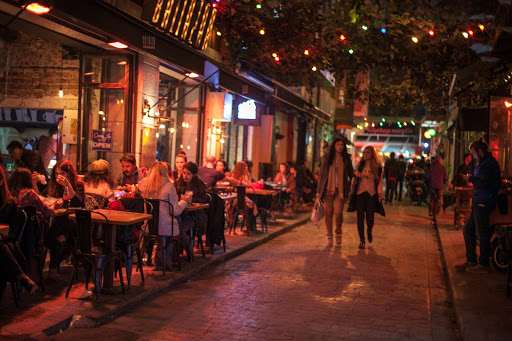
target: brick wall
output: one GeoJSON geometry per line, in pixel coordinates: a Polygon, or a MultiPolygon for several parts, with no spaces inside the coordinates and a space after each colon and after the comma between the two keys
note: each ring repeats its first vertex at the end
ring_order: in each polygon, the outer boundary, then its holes
{"type": "Polygon", "coordinates": [[[21,32],[18,42],[10,43],[0,40],[0,106],[7,107],[41,108],[60,109],[78,109],[78,95],[79,63],[78,52],[56,43],[47,41],[41,38],[21,32]],[[64,92],[64,98],[59,98],[58,93],[61,86],[64,92]]]}

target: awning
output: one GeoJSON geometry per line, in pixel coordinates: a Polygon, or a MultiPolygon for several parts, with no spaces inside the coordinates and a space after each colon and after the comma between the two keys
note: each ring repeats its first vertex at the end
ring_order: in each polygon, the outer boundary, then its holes
{"type": "Polygon", "coordinates": [[[159,59],[168,61],[185,70],[203,75],[205,58],[200,52],[195,50],[155,29],[150,25],[104,2],[98,1],[80,1],[56,0],[51,12],[46,17],[51,20],[86,34],[92,34],[99,39],[104,39],[106,45],[112,39],[126,43],[131,49],[151,55],[159,59]],[[143,42],[145,37],[154,38],[154,48],[145,48],[143,42]]]}
{"type": "Polygon", "coordinates": [[[262,104],[265,104],[266,95],[268,92],[254,85],[249,81],[237,75],[228,72],[224,70],[219,70],[219,86],[223,88],[233,92],[244,97],[246,97],[262,104]]]}

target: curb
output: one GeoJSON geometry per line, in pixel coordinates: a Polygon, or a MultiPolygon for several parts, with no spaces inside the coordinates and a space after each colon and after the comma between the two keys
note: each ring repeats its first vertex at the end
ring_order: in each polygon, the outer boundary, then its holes
{"type": "Polygon", "coordinates": [[[457,327],[458,336],[458,340],[463,340],[464,328],[461,314],[458,311],[455,298],[456,294],[454,290],[454,284],[451,277],[450,278],[449,272],[444,253],[444,249],[438,226],[434,226],[434,230],[435,230],[439,248],[441,257],[441,261],[443,268],[445,280],[446,285],[448,290],[452,308],[454,314],[455,320],[457,327]]]}
{"type": "Polygon", "coordinates": [[[263,244],[308,222],[310,218],[305,218],[280,229],[239,248],[223,253],[211,258],[208,262],[196,268],[189,272],[181,274],[179,277],[168,280],[158,287],[142,294],[120,305],[112,311],[109,312],[104,315],[97,318],[89,318],[86,316],[73,315],[54,325],[49,327],[42,331],[31,336],[33,338],[37,338],[40,336],[51,336],[69,328],[73,322],[73,326],[91,328],[97,328],[117,318],[126,312],[135,308],[140,304],[159,296],[170,289],[188,281],[192,278],[213,267],[223,263],[251,250],[263,244]]]}

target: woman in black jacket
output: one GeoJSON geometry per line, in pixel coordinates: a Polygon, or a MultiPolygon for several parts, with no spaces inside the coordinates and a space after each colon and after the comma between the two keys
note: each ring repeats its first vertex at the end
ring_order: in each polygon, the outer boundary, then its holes
{"type": "Polygon", "coordinates": [[[345,141],[340,137],[336,137],[329,147],[327,154],[322,158],[318,184],[317,191],[317,198],[324,201],[325,214],[327,234],[327,246],[333,246],[333,215],[335,215],[336,221],[336,244],[341,246],[343,215],[343,208],[345,200],[347,200],[350,189],[350,182],[354,174],[351,158],[346,149],[345,141]]]}

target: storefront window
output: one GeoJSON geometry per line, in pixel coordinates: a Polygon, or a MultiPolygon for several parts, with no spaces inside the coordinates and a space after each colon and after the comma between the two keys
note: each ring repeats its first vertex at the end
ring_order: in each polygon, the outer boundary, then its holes
{"type": "Polygon", "coordinates": [[[118,161],[125,151],[130,150],[130,143],[131,137],[128,111],[129,91],[128,77],[130,64],[127,56],[106,57],[100,56],[86,56],[83,58],[82,91],[81,114],[81,148],[79,169],[84,173],[87,169],[89,164],[98,159],[105,159],[110,163],[113,174],[119,174],[121,169],[118,161]]]}
{"type": "Polygon", "coordinates": [[[165,161],[173,165],[175,157],[181,150],[186,153],[188,161],[197,162],[199,153],[198,132],[200,127],[199,112],[199,103],[201,87],[197,87],[197,82],[193,80],[183,82],[166,74],[160,73],[160,80],[158,110],[154,116],[155,126],[157,126],[157,146],[156,159],[160,161],[165,161]]]}

